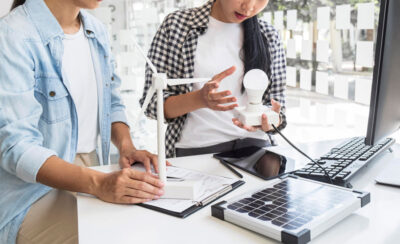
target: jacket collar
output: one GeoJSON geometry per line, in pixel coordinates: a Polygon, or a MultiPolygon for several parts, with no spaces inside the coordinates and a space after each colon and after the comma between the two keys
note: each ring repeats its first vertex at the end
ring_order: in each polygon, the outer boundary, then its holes
{"type": "MultiPolygon", "coordinates": [[[[38,31],[41,38],[46,46],[52,39],[56,37],[61,37],[65,35],[60,25],[43,0],[27,0],[25,4],[24,4],[27,12],[38,31]]],[[[80,15],[84,30],[85,34],[88,38],[95,38],[95,29],[93,23],[86,12],[87,11],[81,10],[80,15]]]]}

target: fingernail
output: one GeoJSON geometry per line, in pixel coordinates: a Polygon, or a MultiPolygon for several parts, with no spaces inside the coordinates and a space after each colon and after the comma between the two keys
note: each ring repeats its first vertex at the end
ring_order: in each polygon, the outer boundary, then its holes
{"type": "Polygon", "coordinates": [[[164,194],[164,191],[163,190],[159,190],[158,193],[160,196],[164,194]]]}
{"type": "Polygon", "coordinates": [[[159,199],[161,197],[156,195],[155,194],[154,199],[159,199]]]}

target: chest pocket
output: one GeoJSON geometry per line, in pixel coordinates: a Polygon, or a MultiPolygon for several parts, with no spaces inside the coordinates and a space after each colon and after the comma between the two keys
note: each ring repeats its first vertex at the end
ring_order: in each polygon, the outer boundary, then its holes
{"type": "Polygon", "coordinates": [[[40,103],[43,109],[41,119],[50,124],[60,122],[70,118],[71,117],[70,106],[70,102],[68,98],[69,95],[67,90],[59,79],[55,78],[37,78],[35,88],[35,96],[36,100],[40,103]]]}

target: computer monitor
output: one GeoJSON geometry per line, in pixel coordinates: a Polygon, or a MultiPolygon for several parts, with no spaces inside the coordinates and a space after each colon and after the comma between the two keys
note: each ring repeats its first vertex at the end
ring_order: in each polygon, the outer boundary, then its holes
{"type": "Polygon", "coordinates": [[[400,0],[381,0],[381,5],[375,55],[375,63],[372,86],[369,117],[366,140],[365,143],[368,145],[374,145],[382,139],[393,133],[400,128],[400,38],[400,0]]]}

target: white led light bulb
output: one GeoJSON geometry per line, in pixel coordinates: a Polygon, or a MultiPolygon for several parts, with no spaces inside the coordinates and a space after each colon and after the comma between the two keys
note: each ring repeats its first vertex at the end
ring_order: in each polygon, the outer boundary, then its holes
{"type": "Polygon", "coordinates": [[[256,110],[258,106],[261,106],[262,102],[262,97],[269,84],[269,80],[267,74],[263,71],[259,69],[254,69],[247,72],[244,77],[243,84],[246,90],[248,97],[248,102],[250,106],[247,107],[248,111],[252,111],[256,110]]]}
{"type": "Polygon", "coordinates": [[[262,100],[263,95],[265,91],[269,85],[269,79],[266,73],[259,69],[254,69],[247,72],[244,77],[243,84],[246,90],[247,95],[248,99],[247,105],[235,108],[236,115],[240,122],[246,125],[253,126],[258,126],[262,124],[261,117],[262,113],[263,114],[267,115],[268,123],[271,124],[278,125],[279,121],[279,114],[271,110],[271,108],[263,105],[262,100]]]}

